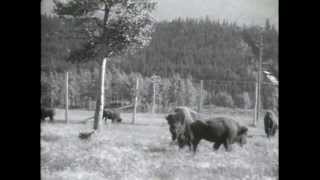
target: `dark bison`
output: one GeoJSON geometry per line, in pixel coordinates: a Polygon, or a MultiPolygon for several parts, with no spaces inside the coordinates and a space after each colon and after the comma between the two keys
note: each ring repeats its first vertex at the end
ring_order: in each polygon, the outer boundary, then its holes
{"type": "MultiPolygon", "coordinates": [[[[166,119],[169,125],[169,129],[172,137],[172,141],[178,140],[179,142],[179,138],[178,137],[183,135],[184,139],[191,149],[191,140],[193,137],[190,127],[190,125],[194,120],[196,118],[200,115],[199,114],[187,107],[181,106],[182,107],[177,107],[174,109],[174,113],[170,114],[166,117],[166,119]]],[[[181,147],[183,146],[178,146],[181,147]]]]}
{"type": "Polygon", "coordinates": [[[268,138],[273,136],[275,135],[278,128],[278,125],[272,112],[271,111],[267,111],[264,117],[264,124],[265,132],[268,138]]]}
{"type": "MultiPolygon", "coordinates": [[[[211,142],[214,142],[213,149],[217,151],[222,143],[227,151],[231,151],[231,144],[237,142],[242,146],[246,143],[246,139],[248,128],[239,124],[239,123],[232,119],[223,117],[219,117],[215,118],[211,118],[203,121],[198,120],[190,124],[193,136],[192,144],[194,153],[195,153],[198,145],[201,140],[204,139],[211,142]]],[[[188,143],[189,139],[185,140],[185,138],[182,134],[181,137],[178,137],[178,142],[180,140],[179,146],[183,146],[188,143]]]]}
{"type": "Polygon", "coordinates": [[[103,114],[103,118],[105,121],[105,123],[107,123],[107,119],[111,119],[112,123],[116,123],[115,122],[119,123],[123,120],[122,119],[120,116],[120,112],[116,110],[110,109],[104,109],[103,114]]]}
{"type": "Polygon", "coordinates": [[[46,117],[49,117],[51,122],[55,121],[54,120],[55,113],[55,109],[53,108],[51,108],[41,107],[41,111],[40,118],[41,121],[44,121],[46,117]]]}

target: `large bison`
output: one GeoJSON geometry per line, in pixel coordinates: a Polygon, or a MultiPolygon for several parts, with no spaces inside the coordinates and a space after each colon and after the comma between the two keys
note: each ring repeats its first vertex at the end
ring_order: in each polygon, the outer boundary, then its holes
{"type": "MultiPolygon", "coordinates": [[[[231,151],[231,144],[237,142],[242,146],[246,143],[246,139],[248,128],[239,124],[239,123],[232,119],[223,117],[218,117],[216,118],[212,118],[202,121],[198,120],[190,124],[193,137],[192,144],[194,153],[195,153],[198,145],[201,140],[204,139],[211,142],[214,142],[213,149],[217,151],[222,143],[227,151],[231,151]]],[[[189,144],[189,140],[185,140],[185,138],[182,134],[177,140],[181,139],[180,146],[184,146],[185,144],[189,144]]]]}
{"type": "Polygon", "coordinates": [[[175,141],[177,136],[175,124],[175,116],[172,114],[168,114],[170,115],[166,116],[166,119],[169,126],[169,130],[171,134],[172,142],[173,142],[175,141]]]}
{"type": "Polygon", "coordinates": [[[45,120],[45,118],[49,117],[51,122],[55,121],[54,120],[55,113],[55,109],[53,108],[41,107],[41,109],[40,120],[43,121],[45,120]]]}
{"type": "Polygon", "coordinates": [[[107,123],[107,119],[111,119],[112,123],[116,123],[115,122],[119,123],[123,120],[122,119],[120,116],[120,112],[116,110],[112,109],[104,109],[103,114],[103,118],[105,121],[105,123],[107,123]]]}
{"type": "Polygon", "coordinates": [[[265,132],[268,138],[273,136],[275,135],[278,128],[278,125],[272,112],[271,111],[267,111],[264,117],[264,124],[265,132]]]}
{"type": "MultiPolygon", "coordinates": [[[[199,117],[199,114],[187,107],[182,106],[174,108],[174,113],[170,114],[166,117],[166,119],[169,125],[169,129],[172,137],[173,142],[177,139],[179,144],[179,139],[178,137],[182,135],[183,133],[183,136],[190,148],[191,148],[191,144],[193,137],[190,127],[190,125],[194,120],[195,119],[199,117]]],[[[182,148],[182,145],[178,147],[182,148]]]]}

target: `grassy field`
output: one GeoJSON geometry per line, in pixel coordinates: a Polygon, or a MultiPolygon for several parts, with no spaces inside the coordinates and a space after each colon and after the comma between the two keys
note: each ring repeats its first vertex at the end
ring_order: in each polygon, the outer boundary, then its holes
{"type": "MultiPolygon", "coordinates": [[[[92,128],[92,120],[84,124],[78,122],[93,115],[93,111],[71,110],[69,115],[71,123],[67,124],[62,123],[64,118],[64,110],[57,110],[56,123],[41,123],[41,175],[42,179],[51,180],[100,180],[105,179],[116,180],[120,179],[127,180],[143,179],[152,180],[169,179],[167,180],[211,179],[218,180],[240,179],[261,180],[278,179],[279,168],[278,167],[278,134],[272,139],[267,139],[264,134],[262,122],[258,122],[258,126],[255,128],[249,127],[250,134],[255,136],[248,138],[248,143],[242,148],[235,144],[232,152],[226,152],[223,146],[215,153],[212,149],[212,143],[201,141],[198,147],[198,151],[195,156],[186,148],[180,151],[176,145],[170,145],[171,139],[167,124],[164,118],[166,114],[138,114],[136,124],[130,125],[132,114],[122,114],[124,120],[124,124],[101,124],[101,132],[93,135],[92,139],[88,140],[80,140],[78,137],[79,132],[90,131],[92,128]]],[[[236,110],[220,109],[221,110],[211,111],[211,116],[227,116],[232,117],[244,125],[248,125],[253,118],[250,112],[236,110]]]]}

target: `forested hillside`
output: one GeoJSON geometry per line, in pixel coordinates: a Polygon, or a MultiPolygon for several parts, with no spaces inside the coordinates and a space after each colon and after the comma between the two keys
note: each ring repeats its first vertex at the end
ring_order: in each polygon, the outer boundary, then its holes
{"type": "MultiPolygon", "coordinates": [[[[244,38],[244,34],[251,34],[255,40],[259,38],[253,36],[256,29],[255,27],[239,27],[233,24],[213,22],[208,19],[200,20],[189,19],[185,20],[178,19],[171,22],[162,22],[158,24],[154,33],[150,46],[141,51],[138,55],[131,56],[123,62],[122,68],[127,72],[135,71],[147,76],[149,76],[153,73],[157,73],[163,77],[171,76],[175,73],[179,73],[185,77],[189,74],[198,79],[216,79],[225,80],[230,79],[235,80],[240,79],[244,80],[254,78],[253,74],[255,62],[255,58],[249,45],[244,38]]],[[[278,55],[278,36],[276,30],[270,26],[264,35],[265,46],[263,59],[266,61],[272,61],[277,67],[278,55]]]]}
{"type": "MultiPolygon", "coordinates": [[[[141,96],[140,101],[148,107],[152,100],[152,93],[150,77],[153,73],[161,76],[162,80],[158,90],[159,94],[157,101],[163,108],[171,105],[180,104],[195,106],[199,93],[199,79],[204,80],[205,95],[203,103],[224,106],[247,108],[252,108],[254,101],[254,83],[235,83],[246,81],[252,82],[256,79],[258,50],[254,41],[259,40],[258,27],[241,27],[233,23],[211,21],[207,19],[178,19],[168,22],[159,22],[156,26],[150,45],[134,54],[125,55],[112,60],[108,65],[107,73],[106,102],[116,97],[125,100],[131,101],[131,97],[136,75],[139,75],[143,83],[139,91],[141,96]],[[234,82],[226,85],[222,81],[234,82]],[[217,85],[220,81],[224,86],[217,85]]],[[[86,63],[72,63],[67,61],[71,51],[76,50],[82,42],[81,33],[75,35],[73,27],[74,22],[70,19],[61,20],[56,17],[49,17],[42,15],[41,24],[42,28],[41,41],[42,103],[50,103],[54,106],[59,106],[64,104],[63,93],[63,74],[67,69],[70,73],[70,87],[71,105],[75,107],[82,107],[84,102],[88,99],[95,100],[96,84],[98,77],[98,66],[94,62],[86,63]]],[[[270,65],[264,65],[264,69],[270,71],[278,77],[278,31],[266,21],[264,36],[263,62],[270,65]]],[[[274,104],[271,95],[273,91],[271,86],[263,86],[263,108],[269,108],[274,104]]]]}

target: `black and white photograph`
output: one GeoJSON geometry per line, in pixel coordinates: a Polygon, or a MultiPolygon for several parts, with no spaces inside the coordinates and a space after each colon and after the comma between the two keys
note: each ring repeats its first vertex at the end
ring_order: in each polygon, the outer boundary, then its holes
{"type": "Polygon", "coordinates": [[[41,39],[40,154],[40,172],[42,180],[279,180],[279,0],[41,0],[41,39]]]}

